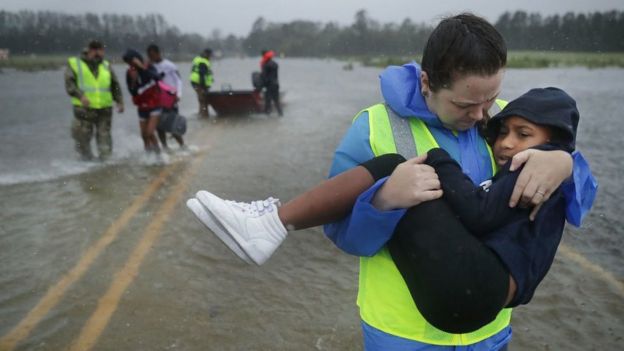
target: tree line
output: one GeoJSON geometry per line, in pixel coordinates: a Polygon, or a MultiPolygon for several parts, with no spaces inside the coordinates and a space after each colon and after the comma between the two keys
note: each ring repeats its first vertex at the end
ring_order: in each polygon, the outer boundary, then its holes
{"type": "MultiPolygon", "coordinates": [[[[151,14],[140,16],[89,13],[80,15],[45,11],[25,11],[16,12],[0,11],[0,48],[9,48],[13,54],[64,54],[79,52],[89,39],[99,39],[105,43],[109,51],[119,53],[129,47],[141,49],[153,42],[166,49],[168,54],[193,55],[208,46],[227,55],[241,54],[257,55],[261,49],[270,48],[290,56],[311,57],[375,55],[411,56],[421,52],[432,29],[431,25],[416,23],[407,18],[400,23],[381,23],[371,18],[364,9],[356,13],[352,24],[343,26],[333,22],[323,23],[313,21],[297,20],[286,23],[269,22],[260,16],[253,24],[250,32],[245,38],[232,35],[223,36],[218,29],[209,34],[183,33],[175,26],[168,23],[161,14],[151,14]]],[[[611,52],[624,51],[624,11],[615,11],[544,16],[537,13],[529,13],[522,11],[501,14],[494,26],[501,32],[511,50],[596,51],[611,52]]]]}
{"type": "Polygon", "coordinates": [[[240,53],[241,39],[232,35],[221,37],[220,32],[216,30],[209,36],[192,33],[183,33],[176,26],[170,25],[161,14],[149,14],[142,16],[136,16],[113,14],[69,14],[56,12],[24,10],[17,12],[0,11],[0,48],[8,48],[12,54],[64,54],[80,52],[89,40],[94,39],[102,41],[111,53],[120,53],[129,48],[144,49],[149,43],[157,43],[167,49],[167,53],[180,54],[189,54],[198,53],[203,48],[212,46],[228,53],[240,53]]]}
{"type": "MultiPolygon", "coordinates": [[[[307,21],[294,21],[287,23],[271,23],[259,17],[252,26],[251,33],[244,39],[244,48],[248,54],[257,53],[260,48],[274,48],[291,56],[335,56],[370,55],[411,56],[422,52],[428,37],[433,27],[406,19],[399,23],[381,23],[369,17],[366,11],[360,10],[355,15],[354,21],[351,25],[342,27],[334,23],[322,23],[307,21]]],[[[510,50],[588,51],[617,52],[624,51],[624,11],[613,11],[575,14],[571,12],[562,15],[542,16],[538,13],[529,13],[522,11],[503,13],[494,24],[505,39],[510,50]]]]}
{"type": "Polygon", "coordinates": [[[555,15],[544,17],[537,13],[527,13],[523,11],[512,13],[506,12],[500,16],[495,25],[507,42],[509,50],[543,50],[566,51],[594,51],[611,52],[624,51],[624,11],[597,12],[586,14],[576,14],[569,12],[561,16],[555,15]]]}

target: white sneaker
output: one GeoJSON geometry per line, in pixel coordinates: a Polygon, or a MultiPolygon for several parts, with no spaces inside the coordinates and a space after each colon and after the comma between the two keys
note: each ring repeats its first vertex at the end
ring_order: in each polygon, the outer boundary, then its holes
{"type": "Polygon", "coordinates": [[[196,198],[192,198],[186,201],[187,206],[201,222],[203,224],[213,231],[222,242],[229,248],[241,259],[248,264],[252,264],[252,261],[242,249],[226,232],[226,230],[212,214],[204,208],[202,204],[196,198]]]}
{"type": "Polygon", "coordinates": [[[279,200],[271,198],[247,203],[224,200],[206,191],[199,191],[196,195],[196,199],[210,212],[225,231],[218,232],[211,224],[206,224],[226,243],[226,239],[220,236],[225,234],[235,241],[238,245],[257,265],[261,265],[268,260],[286,237],[287,231],[279,219],[278,212],[279,200]]]}

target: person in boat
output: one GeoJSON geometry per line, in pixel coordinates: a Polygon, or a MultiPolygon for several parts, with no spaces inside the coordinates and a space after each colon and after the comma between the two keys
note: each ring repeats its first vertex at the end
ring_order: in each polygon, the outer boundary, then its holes
{"type": "Polygon", "coordinates": [[[160,153],[160,148],[155,133],[156,128],[158,124],[164,108],[171,109],[175,106],[176,98],[176,93],[174,89],[161,82],[161,76],[153,65],[146,63],[140,53],[132,49],[128,49],[121,58],[129,65],[126,74],[126,80],[128,89],[138,110],[139,124],[142,138],[144,143],[144,147],[147,152],[160,153]]]}
{"type": "MultiPolygon", "coordinates": [[[[506,46],[499,32],[484,19],[469,13],[443,19],[431,33],[423,52],[422,67],[414,63],[388,67],[381,75],[381,90],[385,103],[371,106],[357,115],[335,154],[329,182],[338,181],[338,175],[353,168],[367,174],[366,169],[357,166],[375,157],[399,151],[406,158],[425,154],[428,150],[438,146],[445,150],[458,162],[473,184],[478,184],[492,177],[496,171],[496,162],[481,130],[492,107],[503,105],[496,98],[500,91],[506,59],[506,46]],[[396,125],[402,132],[392,133],[396,125]]],[[[474,350],[504,350],[511,337],[511,309],[502,309],[494,320],[475,331],[466,333],[445,332],[432,325],[415,307],[411,293],[386,244],[409,209],[442,196],[438,176],[432,167],[423,163],[424,157],[418,162],[412,162],[410,172],[401,172],[404,181],[397,183],[397,176],[382,178],[360,195],[348,213],[335,222],[324,227],[327,235],[341,250],[361,257],[358,301],[366,350],[446,350],[454,346],[464,346],[474,350]],[[385,206],[379,206],[379,199],[387,200],[385,206]]],[[[509,204],[512,208],[524,203],[534,205],[534,212],[549,199],[563,181],[570,177],[574,166],[576,175],[563,185],[567,213],[575,213],[580,199],[585,204],[582,192],[576,188],[588,183],[575,180],[582,162],[561,150],[529,150],[517,154],[513,160],[524,165],[515,184],[509,204]]],[[[226,229],[219,237],[243,258],[254,255],[260,264],[273,252],[285,236],[284,225],[273,216],[266,216],[272,219],[273,230],[251,230],[248,237],[227,234],[233,229],[226,229]]],[[[250,214],[274,213],[277,209],[274,200],[249,204],[231,203],[231,218],[239,218],[234,209],[250,214]]],[[[225,228],[226,216],[216,216],[206,209],[198,199],[190,199],[187,204],[205,225],[212,221],[225,228]]],[[[322,201],[335,204],[336,193],[329,193],[322,201]]],[[[489,310],[498,309],[500,303],[492,300],[489,310]]],[[[262,226],[248,219],[246,223],[249,227],[262,226]]],[[[213,198],[203,200],[207,207],[211,207],[213,198]]],[[[360,177],[349,177],[346,182],[356,182],[360,177]]],[[[212,228],[218,236],[221,228],[212,228]]],[[[304,203],[314,204],[313,200],[307,199],[304,203]]],[[[442,242],[443,248],[453,250],[442,242]]],[[[307,194],[305,198],[318,193],[307,194]]]]}
{"type": "Polygon", "coordinates": [[[264,108],[266,114],[270,114],[272,110],[272,104],[274,104],[279,116],[283,116],[282,108],[280,102],[279,90],[278,69],[279,68],[277,62],[273,59],[275,54],[272,50],[264,50],[261,52],[262,56],[260,63],[262,82],[265,89],[264,96],[264,100],[265,104],[264,108]]]}
{"type": "MultiPolygon", "coordinates": [[[[162,120],[156,128],[159,139],[164,150],[168,152],[169,148],[167,142],[167,128],[165,126],[169,125],[165,119],[171,118],[176,119],[179,112],[178,105],[182,95],[182,86],[183,84],[177,66],[169,60],[162,57],[161,51],[158,45],[154,44],[150,44],[146,50],[149,61],[160,76],[163,83],[175,89],[176,95],[176,101],[173,109],[163,111],[162,120]]],[[[169,128],[169,130],[172,136],[177,142],[181,149],[186,149],[183,137],[183,135],[169,128]]]]}
{"type": "Polygon", "coordinates": [[[190,78],[191,84],[197,95],[199,106],[199,110],[198,115],[201,117],[209,117],[208,96],[209,91],[214,81],[213,72],[211,66],[212,49],[206,47],[199,56],[195,57],[192,62],[192,66],[190,78]]]}
{"type": "Polygon", "coordinates": [[[112,153],[112,137],[111,132],[113,103],[115,101],[118,113],[122,113],[124,109],[122,92],[117,78],[108,61],[104,59],[105,47],[100,41],[91,40],[87,47],[79,57],[72,57],[68,59],[68,63],[64,76],[66,93],[71,97],[74,117],[71,127],[71,134],[75,144],[75,148],[82,160],[88,161],[94,158],[91,148],[91,141],[95,130],[99,160],[106,160],[112,153]]]}

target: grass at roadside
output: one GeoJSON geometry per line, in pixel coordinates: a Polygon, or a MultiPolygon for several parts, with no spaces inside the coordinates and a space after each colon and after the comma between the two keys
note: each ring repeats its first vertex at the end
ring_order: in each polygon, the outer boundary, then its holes
{"type": "MultiPolygon", "coordinates": [[[[592,68],[615,67],[624,68],[624,52],[608,53],[582,52],[518,51],[509,51],[508,56],[507,68],[534,68],[567,67],[578,66],[592,68]]],[[[351,58],[351,60],[358,61],[367,66],[384,67],[390,65],[399,65],[412,60],[420,61],[420,55],[414,57],[386,56],[351,58]]]]}
{"type": "MultiPolygon", "coordinates": [[[[18,55],[12,56],[7,60],[0,60],[0,72],[4,69],[15,69],[21,71],[26,71],[55,70],[65,66],[69,57],[73,55],[69,54],[55,54],[53,55],[18,55]]],[[[189,54],[185,55],[181,54],[168,57],[176,62],[190,62],[194,56],[189,54]]],[[[108,51],[105,58],[114,64],[121,63],[121,54],[109,54],[108,51]]]]}
{"type": "Polygon", "coordinates": [[[23,56],[13,56],[6,60],[0,60],[0,70],[8,68],[16,69],[22,71],[29,71],[50,70],[57,69],[66,64],[68,57],[59,55],[27,55],[23,56]]]}
{"type": "MultiPolygon", "coordinates": [[[[585,52],[563,52],[541,51],[509,51],[507,68],[541,68],[578,66],[592,68],[615,67],[624,68],[624,52],[607,53],[585,52]]],[[[66,63],[69,55],[24,55],[22,56],[13,56],[6,60],[0,60],[0,70],[9,68],[24,71],[53,70],[63,67],[66,63]]],[[[361,62],[364,66],[384,67],[391,65],[399,65],[413,60],[420,61],[420,55],[410,56],[382,56],[344,57],[340,60],[351,62],[361,62]]],[[[179,62],[189,62],[192,55],[179,55],[171,58],[179,62]]],[[[113,63],[121,61],[113,57],[113,63]]]]}

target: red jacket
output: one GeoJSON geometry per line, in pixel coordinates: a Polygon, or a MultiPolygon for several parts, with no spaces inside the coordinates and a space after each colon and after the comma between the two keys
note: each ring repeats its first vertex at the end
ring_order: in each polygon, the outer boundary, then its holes
{"type": "Polygon", "coordinates": [[[152,73],[147,70],[140,72],[133,78],[133,69],[136,73],[136,69],[130,68],[127,74],[128,85],[132,95],[133,103],[141,110],[150,110],[158,108],[162,108],[169,109],[175,107],[176,101],[176,90],[156,78],[146,73],[152,73]]]}

